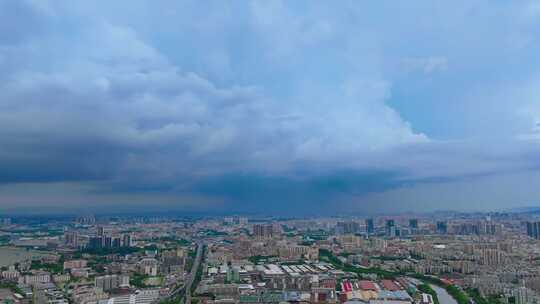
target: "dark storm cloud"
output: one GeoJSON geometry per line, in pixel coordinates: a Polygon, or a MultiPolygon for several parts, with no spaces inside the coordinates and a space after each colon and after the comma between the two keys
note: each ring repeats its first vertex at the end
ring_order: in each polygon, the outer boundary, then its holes
{"type": "MultiPolygon", "coordinates": [[[[333,210],[342,203],[357,202],[366,197],[428,184],[442,184],[538,169],[538,126],[537,79],[532,74],[526,80],[501,86],[497,83],[482,83],[473,88],[452,87],[464,83],[453,79],[451,75],[483,75],[482,69],[470,72],[468,68],[492,65],[490,57],[479,63],[463,58],[461,45],[453,51],[426,38],[434,34],[417,25],[415,16],[383,25],[366,10],[378,14],[385,10],[375,5],[362,10],[355,2],[345,2],[342,7],[318,3],[307,11],[281,1],[256,2],[234,7],[217,2],[207,9],[196,2],[171,3],[162,7],[152,2],[96,2],[91,5],[69,1],[6,1],[0,3],[0,207],[14,201],[31,205],[72,202],[76,208],[96,202],[128,205],[161,202],[163,206],[213,208],[225,210],[280,211],[333,210]],[[417,129],[414,123],[427,121],[414,113],[424,113],[424,104],[440,99],[438,87],[429,87],[437,78],[446,92],[467,91],[465,95],[451,96],[453,103],[427,107],[434,113],[455,113],[453,108],[470,109],[465,115],[453,115],[454,123],[467,131],[454,140],[430,138],[429,132],[455,126],[436,123],[417,129]],[[422,98],[408,106],[402,87],[412,84],[413,93],[422,98]],[[406,35],[425,42],[412,51],[406,35]],[[399,110],[412,114],[404,118],[399,110]]],[[[503,34],[486,38],[494,50],[503,50],[495,59],[519,53],[514,42],[521,42],[523,49],[534,48],[534,6],[495,6],[501,20],[520,20],[513,29],[495,28],[503,34]]],[[[482,2],[464,2],[456,10],[436,11],[437,18],[421,12],[425,23],[434,25],[448,37],[462,37],[463,28],[453,22],[483,6],[482,2]]],[[[403,2],[404,10],[430,11],[430,5],[409,6],[403,2]]],[[[462,45],[476,40],[477,30],[468,31],[462,45]]],[[[361,202],[356,209],[371,209],[369,202],[361,202]]],[[[488,22],[492,18],[480,12],[478,18],[488,22]]],[[[464,27],[475,28],[469,19],[464,27]]]]}
{"type": "Polygon", "coordinates": [[[390,172],[344,172],[333,172],[327,175],[302,177],[280,176],[267,176],[244,174],[229,174],[208,179],[196,185],[193,190],[204,195],[227,198],[229,210],[233,212],[257,212],[280,213],[285,210],[291,214],[310,214],[321,212],[336,211],[336,206],[334,200],[339,200],[339,196],[363,195],[374,192],[378,192],[391,189],[404,183],[395,179],[398,174],[390,172]]]}

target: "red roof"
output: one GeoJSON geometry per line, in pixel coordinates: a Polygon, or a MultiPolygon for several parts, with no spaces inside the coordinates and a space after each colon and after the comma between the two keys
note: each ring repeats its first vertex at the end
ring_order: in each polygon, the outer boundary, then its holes
{"type": "Polygon", "coordinates": [[[391,291],[395,291],[400,290],[400,287],[394,282],[390,280],[382,280],[381,282],[383,286],[384,289],[391,291]]]}
{"type": "Polygon", "coordinates": [[[350,282],[346,281],[345,283],[344,281],[344,290],[347,292],[349,292],[353,290],[352,285],[350,282]]]}
{"type": "Polygon", "coordinates": [[[452,283],[453,282],[449,280],[444,278],[439,279],[446,285],[451,285],[452,283]]]}
{"type": "Polygon", "coordinates": [[[372,281],[362,280],[360,281],[359,282],[359,288],[362,290],[371,290],[376,291],[377,289],[375,285],[372,281]]]}

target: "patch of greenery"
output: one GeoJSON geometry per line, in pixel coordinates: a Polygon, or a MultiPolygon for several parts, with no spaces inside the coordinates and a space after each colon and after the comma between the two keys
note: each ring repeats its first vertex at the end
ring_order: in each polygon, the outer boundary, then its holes
{"type": "Polygon", "coordinates": [[[285,233],[289,232],[293,232],[297,229],[291,228],[289,226],[285,225],[281,225],[282,228],[285,233]]]}
{"type": "MultiPolygon", "coordinates": [[[[204,264],[202,260],[201,261],[198,266],[198,268],[196,272],[195,278],[191,286],[191,293],[193,294],[195,291],[202,278],[203,272],[203,266],[204,264]]],[[[205,245],[202,250],[202,257],[204,260],[205,255],[206,247],[205,245]]]]}
{"type": "Polygon", "coordinates": [[[267,256],[255,255],[257,256],[252,256],[247,259],[254,264],[257,264],[261,262],[266,261],[272,258],[276,258],[276,256],[267,256]]]}
{"type": "Polygon", "coordinates": [[[92,257],[88,264],[88,265],[92,267],[93,265],[102,264],[108,263],[107,262],[107,258],[103,256],[95,256],[93,257],[92,257]]]}
{"type": "Polygon", "coordinates": [[[24,292],[19,288],[15,282],[1,282],[0,284],[0,288],[5,289],[9,289],[13,292],[17,293],[21,295],[24,295],[24,292]]]}
{"type": "Polygon", "coordinates": [[[9,235],[4,235],[0,236],[0,244],[3,245],[9,244],[9,243],[11,239],[9,235]]]}
{"type": "Polygon", "coordinates": [[[118,248],[86,248],[80,251],[80,253],[85,254],[90,254],[94,255],[103,256],[113,254],[125,255],[130,254],[136,253],[141,251],[141,248],[135,247],[120,247],[118,248]]]}
{"type": "Polygon", "coordinates": [[[224,236],[229,235],[226,232],[218,231],[211,229],[208,229],[203,231],[203,233],[207,236],[224,236]]]}
{"type": "Polygon", "coordinates": [[[284,266],[295,265],[301,265],[305,263],[305,260],[303,259],[298,259],[300,260],[293,261],[283,262],[279,264],[282,265],[286,265],[284,266]]]}
{"type": "Polygon", "coordinates": [[[347,263],[344,263],[335,256],[330,251],[323,249],[319,249],[319,259],[327,261],[335,267],[343,270],[349,272],[360,274],[366,273],[375,274],[384,278],[394,278],[399,275],[407,275],[418,279],[425,282],[431,283],[446,289],[447,292],[460,304],[469,304],[469,298],[461,289],[454,285],[450,285],[446,284],[438,278],[415,273],[394,272],[383,270],[379,268],[363,268],[355,267],[347,263]]]}
{"type": "Polygon", "coordinates": [[[185,239],[178,239],[174,237],[170,237],[170,236],[168,237],[164,237],[158,238],[159,241],[168,242],[176,244],[180,246],[188,246],[192,244],[193,243],[185,239]]]}
{"type": "Polygon", "coordinates": [[[179,304],[180,302],[180,298],[176,297],[177,298],[173,298],[165,300],[160,301],[159,304],[179,304]]]}
{"type": "Polygon", "coordinates": [[[130,285],[131,285],[137,288],[142,288],[146,287],[145,281],[150,277],[147,275],[136,273],[134,273],[130,278],[130,285]]]}
{"type": "Polygon", "coordinates": [[[438,299],[437,294],[432,288],[429,284],[424,283],[417,286],[418,290],[424,293],[431,295],[433,299],[434,304],[439,304],[439,300],[438,299]]]}
{"type": "Polygon", "coordinates": [[[146,245],[143,250],[146,251],[158,251],[158,249],[157,245],[153,244],[149,245],[146,245]]]}
{"type": "Polygon", "coordinates": [[[344,270],[342,271],[350,272],[358,274],[376,274],[381,277],[386,278],[394,278],[402,273],[388,271],[378,268],[373,267],[371,268],[364,268],[356,267],[348,263],[344,263],[335,256],[329,251],[325,249],[319,249],[319,258],[326,261],[330,263],[335,267],[344,270]]]}
{"type": "Polygon", "coordinates": [[[454,285],[448,285],[446,286],[446,290],[458,303],[459,304],[468,304],[470,303],[469,298],[463,291],[456,286],[454,285]]]}
{"type": "Polygon", "coordinates": [[[391,261],[402,260],[406,259],[405,257],[389,256],[373,256],[372,259],[375,259],[385,261],[391,261]]]}
{"type": "Polygon", "coordinates": [[[105,272],[105,269],[104,264],[107,264],[107,258],[103,256],[93,256],[88,262],[88,267],[90,267],[95,270],[98,274],[101,274],[105,272]]]}
{"type": "Polygon", "coordinates": [[[309,230],[303,234],[303,239],[310,240],[325,240],[327,239],[329,235],[328,232],[327,232],[323,230],[309,230]]]}
{"type": "Polygon", "coordinates": [[[502,304],[503,302],[500,297],[492,295],[487,297],[483,297],[480,293],[478,289],[474,288],[470,288],[465,290],[468,296],[473,299],[476,304],[502,304]]]}
{"type": "Polygon", "coordinates": [[[181,246],[188,246],[192,243],[191,242],[185,239],[178,239],[180,240],[176,240],[176,244],[177,243],[181,246]]]}
{"type": "Polygon", "coordinates": [[[50,272],[54,274],[59,274],[63,272],[63,261],[60,261],[57,263],[50,264],[42,263],[38,260],[32,260],[31,263],[30,269],[35,270],[44,270],[50,272]]]}

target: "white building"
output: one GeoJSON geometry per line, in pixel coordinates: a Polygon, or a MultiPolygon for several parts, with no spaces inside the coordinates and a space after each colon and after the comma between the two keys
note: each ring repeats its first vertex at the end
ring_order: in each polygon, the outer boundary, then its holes
{"type": "Polygon", "coordinates": [[[146,289],[142,290],[138,290],[132,294],[109,298],[109,299],[99,301],[98,304],[150,304],[159,298],[159,289],[146,289]]]}

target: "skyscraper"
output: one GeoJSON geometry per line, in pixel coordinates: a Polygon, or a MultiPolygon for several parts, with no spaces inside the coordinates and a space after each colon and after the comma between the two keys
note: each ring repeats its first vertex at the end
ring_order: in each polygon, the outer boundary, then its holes
{"type": "Polygon", "coordinates": [[[388,219],[386,222],[386,235],[390,237],[394,237],[396,236],[396,232],[395,221],[392,219],[388,219]]]}
{"type": "Polygon", "coordinates": [[[353,234],[358,232],[359,228],[359,224],[357,222],[351,221],[347,221],[349,222],[338,222],[336,228],[338,234],[353,234]]]}
{"type": "Polygon", "coordinates": [[[526,222],[527,235],[532,238],[537,239],[537,240],[540,239],[540,222],[526,222]]]}
{"type": "Polygon", "coordinates": [[[81,216],[76,219],[76,223],[80,224],[81,225],[94,225],[96,221],[95,217],[92,215],[88,215],[84,216],[81,216]]]}
{"type": "Polygon", "coordinates": [[[446,234],[447,232],[447,223],[444,221],[438,221],[436,225],[436,229],[437,233],[442,234],[446,234]]]}
{"type": "Polygon", "coordinates": [[[369,234],[373,234],[374,232],[374,222],[373,218],[370,218],[366,219],[366,232],[369,234]]]}
{"type": "Polygon", "coordinates": [[[96,236],[92,236],[94,237],[90,237],[88,244],[88,247],[92,249],[96,249],[104,247],[103,246],[103,242],[102,237],[96,236]]]}
{"type": "Polygon", "coordinates": [[[113,246],[113,238],[110,236],[105,236],[101,238],[103,242],[102,245],[102,247],[107,248],[112,248],[113,246]]]}
{"type": "Polygon", "coordinates": [[[409,222],[409,227],[412,229],[418,229],[418,219],[410,219],[409,222]]]}
{"type": "Polygon", "coordinates": [[[272,224],[256,224],[254,225],[253,226],[253,233],[256,238],[272,238],[274,233],[273,234],[274,229],[272,224]]]}
{"type": "Polygon", "coordinates": [[[77,248],[78,246],[78,240],[79,236],[77,231],[67,231],[64,233],[64,237],[65,243],[66,245],[73,248],[77,248]]]}
{"type": "Polygon", "coordinates": [[[105,235],[105,231],[104,227],[100,226],[99,226],[97,230],[98,237],[99,236],[101,237],[105,235]]]}
{"type": "Polygon", "coordinates": [[[131,234],[124,234],[123,237],[122,245],[125,247],[131,247],[132,245],[132,238],[131,234]]]}

